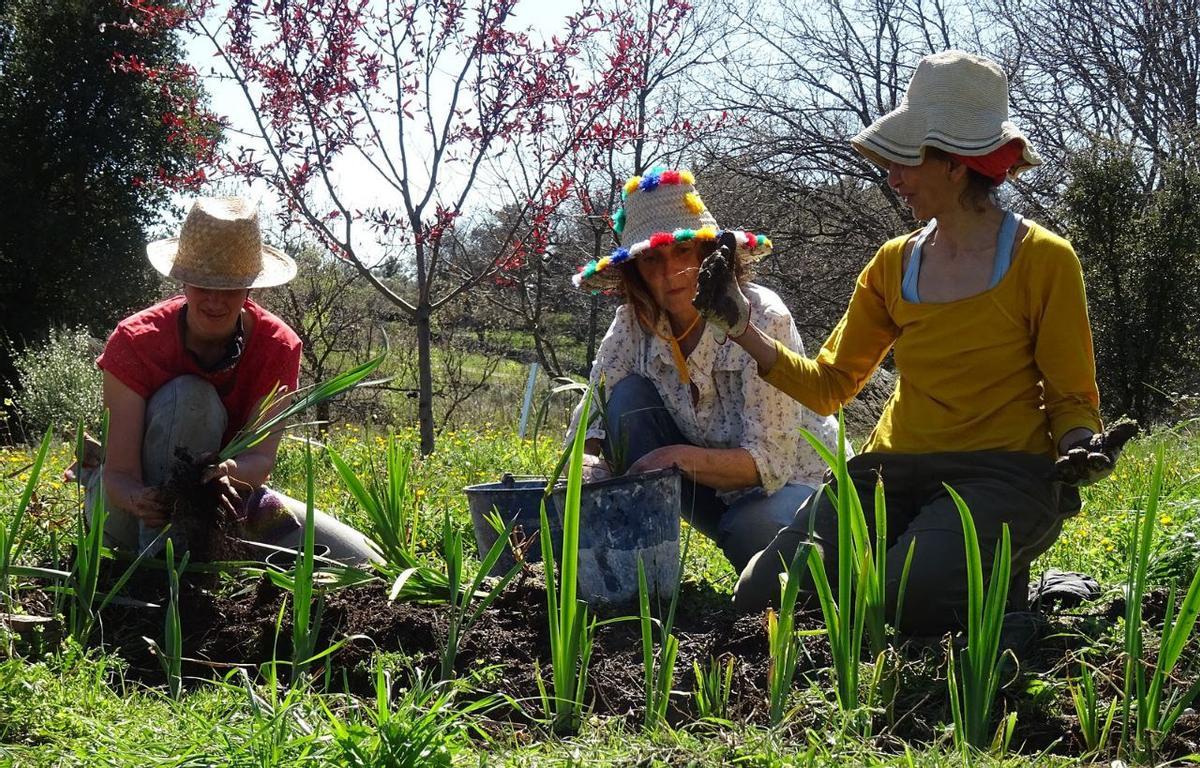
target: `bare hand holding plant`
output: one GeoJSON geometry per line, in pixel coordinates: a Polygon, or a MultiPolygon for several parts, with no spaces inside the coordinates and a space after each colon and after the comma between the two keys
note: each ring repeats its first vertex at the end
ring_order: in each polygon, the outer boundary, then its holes
{"type": "Polygon", "coordinates": [[[236,478],[237,464],[235,458],[216,463],[217,455],[213,453],[200,457],[198,463],[205,467],[200,476],[200,484],[216,488],[216,501],[223,513],[236,519],[239,523],[245,521],[246,513],[246,502],[253,489],[252,485],[236,478]]]}
{"type": "Polygon", "coordinates": [[[1056,462],[1054,468],[1054,480],[1079,488],[1099,481],[1111,474],[1124,446],[1138,431],[1138,424],[1133,421],[1119,422],[1103,433],[1094,433],[1089,437],[1075,442],[1056,462]]]}
{"type": "Polygon", "coordinates": [[[158,528],[164,525],[170,520],[172,510],[171,506],[172,494],[165,486],[143,486],[140,490],[132,491],[124,507],[127,512],[140,520],[147,526],[154,528],[158,528]]]}
{"type": "Polygon", "coordinates": [[[737,338],[744,334],[749,324],[750,316],[749,302],[737,282],[733,268],[733,261],[736,248],[736,239],[732,232],[727,232],[722,235],[719,248],[703,260],[700,268],[697,291],[691,302],[706,322],[713,326],[715,339],[724,344],[726,337],[737,338]]]}

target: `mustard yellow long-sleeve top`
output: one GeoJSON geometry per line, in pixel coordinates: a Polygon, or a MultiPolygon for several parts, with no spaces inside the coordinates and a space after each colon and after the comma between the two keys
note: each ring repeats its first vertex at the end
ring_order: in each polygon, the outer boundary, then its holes
{"type": "Polygon", "coordinates": [[[1011,266],[999,283],[978,295],[947,303],[910,303],[901,297],[904,248],[908,235],[888,241],[861,272],[849,307],[815,359],[807,359],[776,342],[778,359],[764,379],[819,414],[830,414],[859,392],[890,349],[894,348],[898,382],[863,450],[902,453],[986,450],[1012,450],[1054,456],[1060,437],[1075,427],[1101,430],[1093,351],[1081,266],[1069,242],[1030,221],[1028,230],[1014,250],[1011,266]]]}

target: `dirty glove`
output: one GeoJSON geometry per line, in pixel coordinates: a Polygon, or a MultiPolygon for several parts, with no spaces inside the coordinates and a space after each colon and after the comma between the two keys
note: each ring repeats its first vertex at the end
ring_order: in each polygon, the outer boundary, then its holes
{"type": "Polygon", "coordinates": [[[733,267],[736,249],[736,240],[733,233],[727,231],[721,236],[719,248],[706,258],[700,268],[697,291],[692,300],[693,305],[707,322],[713,326],[713,334],[719,343],[724,343],[727,337],[739,337],[746,331],[750,318],[749,302],[736,280],[733,267]]]}
{"type": "Polygon", "coordinates": [[[1090,439],[1079,441],[1055,462],[1053,479],[1071,486],[1082,487],[1099,481],[1111,474],[1124,446],[1138,431],[1138,423],[1131,421],[1118,423],[1104,432],[1093,434],[1090,439]]]}

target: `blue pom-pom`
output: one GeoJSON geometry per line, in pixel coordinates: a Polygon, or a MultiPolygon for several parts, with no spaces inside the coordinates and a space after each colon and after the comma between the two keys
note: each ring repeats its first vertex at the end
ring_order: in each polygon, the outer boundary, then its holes
{"type": "Polygon", "coordinates": [[[660,175],[656,174],[648,174],[642,178],[639,186],[641,190],[647,192],[652,191],[658,187],[660,182],[660,175]]]}
{"type": "Polygon", "coordinates": [[[610,260],[611,264],[619,264],[629,259],[631,254],[627,248],[618,248],[611,253],[610,260]]]}

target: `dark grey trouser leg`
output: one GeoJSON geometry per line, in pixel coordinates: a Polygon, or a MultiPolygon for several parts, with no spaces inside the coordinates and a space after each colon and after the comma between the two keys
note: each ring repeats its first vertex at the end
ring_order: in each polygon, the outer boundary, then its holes
{"type": "MultiPolygon", "coordinates": [[[[985,584],[989,584],[995,555],[999,549],[1004,525],[1008,525],[1011,544],[1011,587],[1026,588],[1023,577],[1033,560],[1052,545],[1060,533],[1064,514],[1060,508],[1060,487],[1048,480],[1052,462],[1046,457],[1014,452],[981,452],[934,455],[946,481],[963,499],[970,510],[978,538],[985,584]]],[[[909,541],[916,540],[916,552],[909,578],[901,629],[912,634],[935,634],[966,625],[967,589],[967,565],[961,520],[953,499],[943,490],[931,495],[893,549],[907,548],[909,541]]]]}
{"type": "MultiPolygon", "coordinates": [[[[837,510],[825,486],[821,486],[800,507],[789,525],[778,533],[766,548],[752,557],[742,571],[734,593],[734,604],[738,609],[749,612],[759,611],[778,606],[780,594],[779,575],[784,572],[802,543],[811,541],[821,551],[827,574],[836,594],[837,584],[837,510]]],[[[877,473],[867,454],[851,460],[851,480],[857,489],[869,526],[874,529],[874,491],[877,473]]],[[[802,601],[813,597],[811,580],[804,569],[802,601]]]]}
{"type": "MultiPolygon", "coordinates": [[[[1012,568],[1018,587],[1031,562],[1051,545],[1060,532],[1063,516],[1078,508],[1062,487],[1047,480],[1051,462],[1045,457],[1013,452],[973,452],[914,455],[866,454],[851,460],[851,474],[863,500],[869,528],[873,528],[871,496],[874,480],[862,468],[873,463],[882,470],[888,506],[888,610],[894,612],[903,565],[910,545],[915,547],[899,627],[910,634],[936,634],[962,625],[966,604],[966,560],[962,526],[956,507],[941,483],[949,484],[968,502],[979,540],[985,578],[989,578],[1003,525],[1008,523],[1012,545],[1012,568]]],[[[809,540],[808,525],[814,528],[810,539],[823,549],[826,569],[832,578],[836,572],[836,510],[824,497],[805,506],[794,523],[744,569],[735,593],[735,604],[749,611],[777,603],[780,555],[790,558],[802,541],[809,540]]]]}

